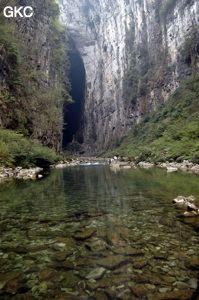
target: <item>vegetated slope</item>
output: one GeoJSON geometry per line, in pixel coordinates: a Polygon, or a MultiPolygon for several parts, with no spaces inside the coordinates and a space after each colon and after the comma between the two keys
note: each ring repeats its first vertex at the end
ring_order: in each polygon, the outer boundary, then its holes
{"type": "Polygon", "coordinates": [[[42,145],[38,141],[25,137],[21,134],[15,132],[15,131],[7,129],[0,129],[0,165],[4,165],[12,167],[16,166],[27,167],[40,166],[45,167],[59,160],[60,158],[53,150],[48,147],[42,145]]]}
{"type": "Polygon", "coordinates": [[[0,130],[0,163],[12,163],[16,164],[29,165],[39,162],[40,155],[37,151],[41,150],[41,157],[44,157],[45,150],[39,146],[38,142],[53,149],[57,152],[61,151],[62,138],[63,116],[63,104],[71,100],[69,93],[70,89],[69,76],[69,63],[67,55],[66,34],[59,22],[59,5],[53,0],[47,0],[43,1],[35,0],[30,3],[34,9],[34,15],[30,18],[5,18],[2,12],[4,7],[9,5],[14,6],[20,6],[20,1],[2,0],[0,4],[0,130]],[[38,160],[32,157],[30,151],[32,151],[38,154],[38,160]],[[19,133],[35,141],[34,143],[29,139],[25,140],[21,135],[15,135],[19,133]],[[15,130],[16,133],[11,133],[8,129],[15,130]],[[17,151],[21,158],[17,159],[17,151]],[[37,148],[36,152],[30,148],[37,148]],[[22,159],[23,156],[28,158],[25,160],[22,159]],[[8,148],[10,152],[10,158],[8,154],[8,148]]]}
{"type": "Polygon", "coordinates": [[[164,161],[172,159],[176,160],[180,162],[184,159],[191,159],[194,163],[199,163],[199,75],[195,75],[192,79],[181,84],[181,86],[169,97],[168,101],[158,106],[156,111],[146,116],[141,123],[133,127],[133,128],[123,139],[119,147],[107,155],[114,155],[133,156],[139,161],[143,160],[148,161],[164,161]]]}

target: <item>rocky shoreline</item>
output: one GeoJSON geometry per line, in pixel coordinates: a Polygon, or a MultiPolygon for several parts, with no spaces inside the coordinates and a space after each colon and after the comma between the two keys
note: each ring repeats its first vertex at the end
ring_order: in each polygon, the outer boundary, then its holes
{"type": "Polygon", "coordinates": [[[61,161],[57,164],[56,165],[52,165],[51,168],[58,168],[56,169],[64,168],[69,166],[82,165],[98,165],[109,164],[110,159],[109,158],[105,158],[89,157],[81,157],[77,158],[72,158],[61,161]]]}
{"type": "Polygon", "coordinates": [[[124,157],[122,158],[116,156],[110,159],[110,167],[114,169],[118,169],[123,168],[121,169],[136,168],[138,167],[142,168],[146,168],[157,167],[166,168],[168,172],[172,172],[181,171],[199,174],[199,164],[195,164],[187,160],[182,161],[184,162],[179,163],[174,161],[175,162],[170,162],[168,161],[163,163],[159,162],[154,163],[142,161],[138,162],[129,159],[124,157]]]}
{"type": "Polygon", "coordinates": [[[141,168],[146,168],[157,167],[166,168],[168,172],[172,172],[181,171],[199,174],[199,164],[195,164],[187,160],[185,160],[181,163],[177,162],[170,162],[168,161],[163,163],[159,162],[147,162],[143,161],[137,162],[137,161],[130,158],[124,157],[119,157],[115,156],[112,158],[108,158],[86,157],[74,158],[72,159],[64,160],[55,165],[51,166],[53,168],[64,168],[69,166],[82,165],[88,165],[105,164],[109,165],[112,169],[116,170],[117,169],[127,169],[140,167],[141,168]]]}
{"type": "Polygon", "coordinates": [[[34,179],[44,177],[40,174],[39,174],[42,170],[43,172],[43,168],[38,167],[32,168],[24,168],[20,167],[12,168],[0,167],[0,182],[10,180],[15,178],[20,179],[25,179],[23,180],[30,179],[34,179]]]}
{"type": "MultiPolygon", "coordinates": [[[[180,163],[176,162],[169,162],[169,161],[162,163],[155,163],[147,162],[143,161],[137,162],[126,157],[118,157],[116,156],[112,158],[83,157],[66,159],[54,165],[52,165],[49,167],[58,169],[78,165],[109,165],[114,171],[122,169],[139,168],[137,167],[144,168],[159,167],[167,169],[167,172],[175,172],[179,171],[188,172],[192,173],[199,174],[199,164],[195,164],[187,160],[180,163]]],[[[44,169],[39,167],[29,168],[25,168],[19,167],[13,168],[9,168],[1,166],[0,169],[0,182],[1,182],[13,179],[23,179],[25,180],[30,179],[43,178],[42,174],[40,174],[44,169]]]]}

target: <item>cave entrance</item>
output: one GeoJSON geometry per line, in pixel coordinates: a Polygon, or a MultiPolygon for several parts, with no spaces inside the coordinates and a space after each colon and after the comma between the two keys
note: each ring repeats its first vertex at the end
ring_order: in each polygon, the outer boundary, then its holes
{"type": "Polygon", "coordinates": [[[85,71],[83,62],[81,57],[78,52],[73,50],[74,51],[69,51],[68,55],[69,57],[71,67],[70,68],[71,91],[71,95],[73,100],[74,100],[74,103],[69,104],[65,107],[64,112],[64,124],[66,124],[64,128],[63,135],[63,148],[67,148],[65,147],[72,141],[75,134],[78,130],[80,126],[80,121],[83,107],[85,90],[85,71]]]}

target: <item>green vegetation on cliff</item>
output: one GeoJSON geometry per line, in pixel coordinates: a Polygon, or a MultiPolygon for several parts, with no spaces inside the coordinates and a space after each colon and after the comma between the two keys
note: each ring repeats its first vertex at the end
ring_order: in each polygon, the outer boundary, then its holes
{"type": "Polygon", "coordinates": [[[66,34],[59,22],[59,7],[55,0],[47,0],[43,2],[38,0],[34,0],[34,16],[31,18],[5,18],[2,13],[4,7],[8,5],[20,5],[20,1],[2,0],[0,4],[0,126],[2,129],[11,129],[23,134],[28,137],[39,140],[42,144],[48,146],[58,152],[61,150],[63,119],[63,108],[64,102],[71,102],[72,100],[69,94],[70,90],[69,74],[69,61],[67,55],[67,47],[66,34]]]}
{"type": "Polygon", "coordinates": [[[137,157],[137,160],[154,161],[165,161],[171,159],[181,161],[184,159],[190,159],[194,162],[199,163],[199,100],[199,74],[183,84],[171,95],[167,101],[159,106],[155,112],[149,114],[126,135],[118,148],[114,151],[106,155],[120,155],[137,157]]]}
{"type": "Polygon", "coordinates": [[[0,129],[0,165],[9,166],[11,167],[16,166],[26,167],[41,166],[47,166],[54,163],[61,158],[51,149],[47,147],[41,145],[38,141],[29,139],[30,138],[25,137],[21,134],[14,132],[16,131],[5,129],[0,129]]]}

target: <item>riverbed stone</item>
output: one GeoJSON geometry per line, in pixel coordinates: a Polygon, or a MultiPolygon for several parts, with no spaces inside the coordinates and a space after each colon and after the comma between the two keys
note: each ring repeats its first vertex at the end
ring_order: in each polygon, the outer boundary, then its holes
{"type": "Polygon", "coordinates": [[[106,270],[105,268],[101,267],[100,268],[96,268],[89,273],[86,277],[88,279],[94,279],[96,280],[101,278],[104,274],[106,270]]]}
{"type": "Polygon", "coordinates": [[[131,287],[133,294],[137,296],[139,298],[143,298],[148,292],[148,291],[144,285],[140,284],[140,285],[133,286],[131,287]]]}
{"type": "Polygon", "coordinates": [[[5,281],[7,281],[20,278],[22,276],[22,272],[18,271],[12,271],[14,272],[9,272],[0,274],[0,282],[5,281]]]}
{"type": "Polygon", "coordinates": [[[98,284],[96,283],[88,282],[86,285],[87,290],[92,291],[96,290],[98,288],[98,284]]]}
{"type": "Polygon", "coordinates": [[[114,255],[104,258],[100,259],[96,261],[97,265],[101,266],[105,268],[110,269],[112,270],[122,266],[123,265],[127,264],[129,261],[129,259],[128,258],[121,255],[114,255]]]}
{"type": "Polygon", "coordinates": [[[102,240],[97,238],[93,239],[92,238],[87,242],[85,243],[85,247],[91,251],[94,252],[100,252],[105,250],[107,245],[106,245],[105,241],[102,240]]]}
{"type": "Polygon", "coordinates": [[[121,267],[120,267],[113,271],[113,274],[124,274],[122,273],[127,274],[132,274],[134,270],[133,271],[133,267],[132,263],[129,263],[125,265],[121,267]]]}
{"type": "Polygon", "coordinates": [[[198,282],[197,278],[191,278],[188,282],[190,288],[197,289],[198,282]]]}
{"type": "Polygon", "coordinates": [[[137,274],[132,276],[132,280],[137,283],[149,283],[157,285],[162,283],[162,281],[159,277],[152,274],[137,274]]]}
{"type": "Polygon", "coordinates": [[[65,270],[74,269],[74,265],[71,261],[67,260],[65,261],[56,261],[52,263],[48,264],[48,266],[56,269],[61,269],[65,270]]]}
{"type": "Polygon", "coordinates": [[[113,287],[105,289],[105,293],[107,294],[109,300],[110,299],[115,299],[116,298],[116,294],[115,287],[113,287]]]}
{"type": "Polygon", "coordinates": [[[62,281],[64,277],[64,274],[61,272],[56,271],[48,269],[41,271],[39,275],[39,279],[42,281],[45,281],[58,282],[62,281]]]}
{"type": "Polygon", "coordinates": [[[154,257],[155,259],[166,260],[168,256],[166,253],[160,252],[157,251],[154,255],[154,257]]]}
{"type": "Polygon", "coordinates": [[[53,253],[52,259],[56,261],[61,262],[63,261],[74,252],[70,251],[60,251],[58,252],[54,254],[53,253]]]}
{"type": "Polygon", "coordinates": [[[75,261],[75,265],[79,268],[83,266],[87,267],[88,265],[88,259],[84,257],[85,258],[80,258],[75,261]]]}
{"type": "Polygon", "coordinates": [[[91,298],[94,300],[108,300],[108,298],[106,294],[102,291],[98,291],[100,292],[95,293],[93,297],[91,298]]]}
{"type": "Polygon", "coordinates": [[[105,211],[100,211],[98,212],[87,212],[86,215],[91,218],[95,218],[103,215],[104,213],[105,215],[105,211]]]}
{"type": "Polygon", "coordinates": [[[188,255],[194,255],[194,253],[195,253],[193,249],[189,249],[186,253],[188,255]]]}
{"type": "Polygon", "coordinates": [[[166,293],[171,291],[173,289],[170,287],[162,287],[164,288],[159,288],[159,292],[162,293],[166,293]]]}
{"type": "Polygon", "coordinates": [[[147,300],[155,300],[153,299],[160,300],[172,300],[176,299],[177,300],[190,300],[193,293],[194,292],[189,290],[186,290],[182,291],[174,291],[163,293],[157,293],[147,294],[147,300]]]}
{"type": "Polygon", "coordinates": [[[115,249],[112,250],[117,254],[120,254],[128,256],[138,256],[142,255],[141,256],[145,254],[145,252],[143,250],[135,248],[132,248],[128,246],[126,247],[119,247],[115,249]]]}
{"type": "Polygon", "coordinates": [[[111,276],[110,278],[113,285],[117,287],[121,286],[126,283],[129,282],[131,282],[131,278],[130,276],[125,274],[121,274],[120,276],[114,277],[111,276]]]}
{"type": "Polygon", "coordinates": [[[3,259],[0,259],[0,268],[7,263],[7,260],[3,259]]]}
{"type": "Polygon", "coordinates": [[[161,278],[165,283],[170,284],[175,282],[176,280],[176,278],[171,276],[161,276],[161,278]]]}
{"type": "Polygon", "coordinates": [[[148,264],[148,261],[146,260],[139,260],[133,263],[133,265],[134,268],[140,269],[144,267],[148,264]]]}
{"type": "Polygon", "coordinates": [[[95,230],[91,229],[85,229],[84,231],[78,232],[74,235],[75,239],[82,240],[84,240],[90,238],[95,232],[95,230]]]}
{"type": "Polygon", "coordinates": [[[199,257],[197,256],[191,256],[191,258],[187,259],[186,263],[186,267],[191,269],[195,269],[199,270],[199,257]]]}
{"type": "Polygon", "coordinates": [[[109,287],[110,286],[110,282],[111,282],[108,278],[104,278],[99,280],[98,280],[92,283],[93,282],[87,282],[86,287],[89,291],[92,291],[98,289],[105,289],[109,287]]]}
{"type": "Polygon", "coordinates": [[[45,282],[41,282],[43,283],[40,283],[38,290],[39,294],[42,295],[46,294],[48,289],[47,283],[45,282]]]}
{"type": "Polygon", "coordinates": [[[34,253],[47,250],[48,248],[48,246],[46,245],[35,245],[37,246],[33,246],[28,249],[30,251],[28,252],[34,253]]]}
{"type": "Polygon", "coordinates": [[[78,277],[75,276],[72,271],[68,271],[70,272],[65,272],[63,275],[64,278],[61,283],[62,288],[74,288],[78,286],[78,281],[79,281],[78,277]]]}
{"type": "Polygon", "coordinates": [[[184,290],[189,289],[189,285],[185,282],[178,281],[176,282],[172,285],[177,286],[178,289],[180,290],[184,290]]]}
{"type": "Polygon", "coordinates": [[[150,290],[155,290],[156,286],[155,288],[155,285],[151,284],[145,284],[146,288],[150,290]]]}
{"type": "Polygon", "coordinates": [[[170,172],[174,172],[178,171],[178,168],[177,167],[169,166],[168,165],[167,170],[168,174],[170,172]]]}
{"type": "Polygon", "coordinates": [[[131,236],[132,232],[130,229],[125,226],[120,222],[116,222],[115,221],[114,226],[116,226],[117,234],[119,234],[124,240],[128,241],[130,236],[131,236]]]}
{"type": "Polygon", "coordinates": [[[24,285],[20,279],[13,279],[9,281],[8,281],[5,286],[4,289],[6,292],[7,293],[12,294],[16,294],[16,293],[21,291],[24,286],[24,285]]]}
{"type": "Polygon", "coordinates": [[[44,269],[46,270],[42,270],[39,275],[39,278],[41,281],[50,280],[51,277],[54,271],[49,269],[44,269]]]}
{"type": "Polygon", "coordinates": [[[56,237],[54,241],[55,241],[55,245],[61,243],[65,244],[65,246],[67,249],[68,250],[75,249],[77,245],[76,244],[75,240],[73,238],[67,237],[56,237]]]}
{"type": "Polygon", "coordinates": [[[115,233],[107,233],[105,237],[105,240],[107,240],[107,243],[110,245],[117,247],[125,247],[126,245],[126,241],[122,238],[121,237],[119,234],[115,233]]]}
{"type": "Polygon", "coordinates": [[[128,300],[129,298],[132,294],[130,289],[126,289],[118,293],[117,297],[122,300],[128,300]]]}
{"type": "Polygon", "coordinates": [[[192,172],[198,174],[199,174],[199,164],[198,164],[194,166],[190,169],[191,171],[192,172]]]}
{"type": "MultiPolygon", "coordinates": [[[[56,300],[80,300],[81,298],[79,296],[73,295],[69,293],[61,293],[63,294],[59,294],[56,298],[56,300]]],[[[82,300],[84,300],[83,297],[82,300]]],[[[87,298],[84,299],[87,300],[87,298]]]]}

